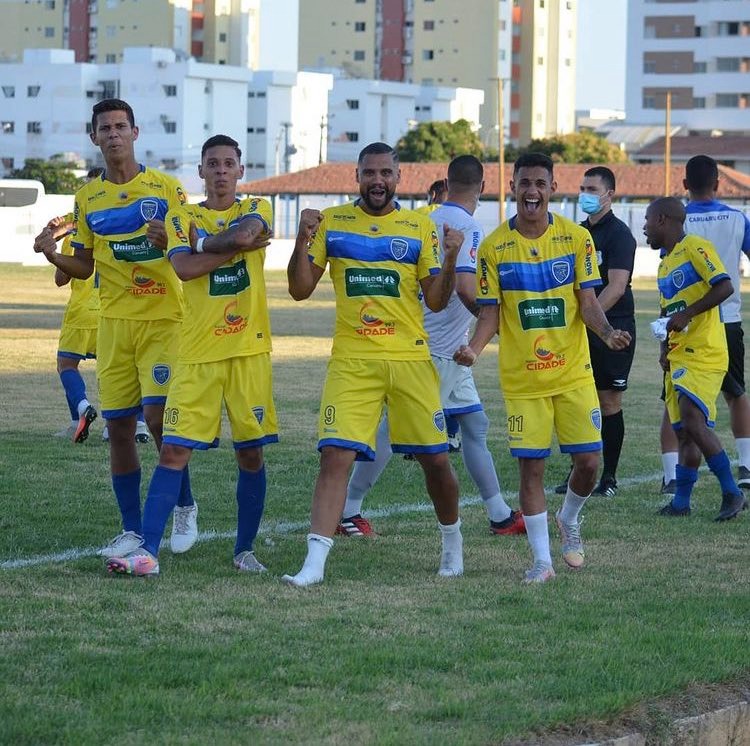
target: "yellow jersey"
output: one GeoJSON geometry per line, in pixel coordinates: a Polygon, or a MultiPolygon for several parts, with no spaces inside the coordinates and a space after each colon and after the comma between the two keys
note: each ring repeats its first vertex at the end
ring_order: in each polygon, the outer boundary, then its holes
{"type": "Polygon", "coordinates": [[[74,249],[92,249],[100,284],[101,313],[103,317],[140,320],[179,319],[181,315],[181,293],[180,284],[164,252],[152,245],[146,236],[149,220],[164,221],[168,210],[186,202],[178,180],[142,165],[138,174],[127,184],[114,184],[106,179],[106,173],[88,183],[77,192],[75,200],[75,225],[71,243],[74,249]]]}
{"type": "MultiPolygon", "coordinates": [[[[182,322],[179,361],[190,364],[210,362],[271,351],[271,334],[264,277],[265,249],[239,252],[228,258],[226,262],[209,273],[183,283],[184,315],[182,322]]],[[[221,211],[212,210],[201,204],[184,205],[167,213],[168,257],[178,252],[192,252],[188,237],[190,224],[194,222],[201,238],[221,232],[245,219],[259,219],[268,232],[272,224],[272,208],[267,200],[254,197],[236,201],[229,209],[221,211]]]]}
{"type": "Polygon", "coordinates": [[[478,254],[477,289],[477,304],[499,304],[499,369],[504,395],[513,398],[533,398],[567,392],[593,380],[586,329],[582,319],[575,291],[601,285],[593,242],[587,230],[562,216],[548,213],[548,228],[540,238],[527,239],[516,228],[516,217],[502,224],[481,243],[478,254]]]}
{"type": "Polygon", "coordinates": [[[385,216],[372,216],[363,211],[358,202],[324,209],[322,221],[309,249],[310,260],[323,270],[328,265],[336,296],[336,317],[332,356],[343,358],[374,358],[392,360],[418,360],[430,358],[420,299],[420,280],[440,271],[439,245],[435,227],[430,218],[398,206],[385,216]]]}
{"type": "MultiPolygon", "coordinates": [[[[663,258],[659,266],[657,279],[660,297],[660,304],[663,315],[668,316],[684,309],[704,296],[716,282],[730,278],[712,243],[699,235],[687,235],[663,258]]],[[[671,331],[668,337],[668,358],[673,369],[680,364],[725,371],[729,365],[725,331],[720,318],[719,305],[691,318],[686,330],[681,332],[671,331]]]]}

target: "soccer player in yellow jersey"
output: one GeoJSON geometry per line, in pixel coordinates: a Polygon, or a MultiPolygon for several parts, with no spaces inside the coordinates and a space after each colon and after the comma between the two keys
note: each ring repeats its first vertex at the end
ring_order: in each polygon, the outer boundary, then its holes
{"type": "Polygon", "coordinates": [[[547,211],[549,200],[556,188],[552,160],[541,153],[528,153],[516,160],[510,186],[515,196],[518,214],[499,227],[480,244],[477,277],[477,301],[481,308],[475,332],[468,345],[458,349],[453,359],[470,366],[495,334],[499,332],[499,357],[500,377],[506,405],[510,451],[518,460],[520,476],[520,503],[534,559],[533,567],[526,573],[524,583],[542,583],[555,576],[550,553],[544,481],[545,458],[550,455],[553,429],[556,433],[562,453],[570,453],[574,464],[563,506],[556,516],[562,539],[563,560],[574,570],[585,562],[578,514],[595,485],[601,442],[601,415],[589,357],[586,326],[592,330],[612,349],[623,349],[630,344],[630,334],[611,328],[595,296],[594,287],[600,283],[594,246],[588,231],[571,221],[547,211]]]}
{"type": "MultiPolygon", "coordinates": [[[[141,545],[140,465],[135,440],[137,415],[141,405],[156,446],[160,448],[164,404],[175,359],[182,308],[181,288],[165,254],[166,238],[164,219],[168,210],[186,201],[178,180],[137,163],[133,148],[139,133],[130,105],[118,99],[104,99],[93,106],[91,141],[100,148],[106,165],[106,172],[77,191],[75,202],[75,227],[71,242],[76,254],[67,257],[57,252],[52,232],[46,227],[36,239],[34,249],[71,277],[86,279],[96,270],[99,278],[101,311],[97,341],[97,368],[102,414],[108,420],[112,482],[122,519],[123,531],[99,551],[102,556],[116,556],[141,545]]],[[[184,514],[175,523],[173,550],[186,551],[197,539],[196,508],[185,469],[179,505],[184,514]]]]}
{"type": "Polygon", "coordinates": [[[182,323],[179,359],[165,409],[163,442],[159,461],[150,483],[143,519],[144,546],[124,555],[110,558],[107,563],[109,571],[142,576],[159,574],[158,552],[164,528],[178,498],[182,474],[195,449],[202,450],[217,446],[223,401],[230,421],[239,471],[236,495],[238,509],[237,538],[234,553],[234,566],[241,571],[261,572],[267,569],[254,557],[253,546],[263,512],[266,490],[263,445],[278,441],[276,415],[272,396],[270,352],[271,340],[263,267],[272,218],[270,202],[253,197],[236,200],[236,186],[244,171],[238,142],[224,135],[213,136],[203,144],[199,174],[205,181],[206,201],[171,210],[167,215],[168,254],[175,271],[184,284],[185,315],[182,323]]]}
{"type": "Polygon", "coordinates": [[[437,209],[445,200],[448,192],[446,178],[434,181],[429,188],[427,194],[427,204],[423,206],[416,208],[415,211],[421,214],[429,215],[437,209]]]}
{"type": "Polygon", "coordinates": [[[716,402],[728,365],[727,341],[719,312],[719,305],[733,294],[732,282],[711,241],[697,235],[686,235],[684,231],[685,207],[676,198],[666,197],[653,201],[647,209],[644,230],[649,246],[665,252],[658,271],[658,283],[662,316],[668,317],[667,336],[661,347],[660,363],[665,372],[665,401],[670,421],[678,437],[678,458],[675,495],[658,513],[667,516],[685,516],[691,513],[690,498],[702,457],[721,484],[722,500],[717,522],[735,518],[748,504],[732,475],[729,459],[713,429],[716,412],[716,402]]]}
{"type": "Polygon", "coordinates": [[[456,576],[463,573],[463,557],[458,508],[458,484],[449,462],[437,371],[430,357],[418,292],[422,290],[427,307],[436,312],[446,307],[455,284],[455,262],[464,234],[446,226],[444,233],[444,260],[441,268],[434,224],[425,216],[401,208],[394,198],[400,176],[397,153],[385,143],[371,143],[360,152],[356,173],[361,198],[350,204],[318,211],[302,211],[294,251],[288,266],[289,292],[296,301],[309,298],[328,265],[336,295],[336,318],[332,354],[322,396],[319,420],[320,471],[314,491],[307,557],[300,572],[282,578],[299,588],[323,581],[325,564],[344,505],[348,473],[355,458],[373,460],[375,437],[384,404],[388,405],[392,450],[414,454],[424,470],[427,487],[438,517],[443,543],[439,575],[456,576]]]}

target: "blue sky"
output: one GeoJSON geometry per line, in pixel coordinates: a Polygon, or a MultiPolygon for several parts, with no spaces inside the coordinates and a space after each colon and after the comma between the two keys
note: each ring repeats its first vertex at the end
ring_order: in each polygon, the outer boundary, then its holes
{"type": "MultiPolygon", "coordinates": [[[[576,109],[605,108],[623,109],[625,101],[626,17],[626,0],[578,0],[578,14],[576,94],[576,109]]],[[[294,19],[297,15],[297,0],[262,0],[261,19],[263,37],[275,39],[274,45],[262,45],[260,69],[295,69],[297,37],[289,33],[289,28],[294,26],[294,19]]]]}

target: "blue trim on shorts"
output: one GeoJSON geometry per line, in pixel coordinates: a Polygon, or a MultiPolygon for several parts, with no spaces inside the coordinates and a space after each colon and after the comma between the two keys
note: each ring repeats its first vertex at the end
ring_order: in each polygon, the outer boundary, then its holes
{"type": "Polygon", "coordinates": [[[81,360],[92,359],[96,359],[96,354],[87,353],[84,355],[77,353],[58,350],[57,357],[69,359],[81,360]]]}
{"type": "Polygon", "coordinates": [[[149,405],[164,405],[167,400],[167,396],[151,396],[147,397],[143,397],[141,404],[142,406],[149,405]]]}
{"type": "Polygon", "coordinates": [[[183,438],[176,436],[165,435],[162,439],[163,443],[180,446],[196,450],[207,450],[213,448],[217,448],[219,444],[219,437],[215,438],[211,443],[183,438]]]}
{"type": "Polygon", "coordinates": [[[265,435],[261,438],[233,443],[234,450],[239,450],[247,448],[261,447],[268,444],[280,442],[277,434],[265,435]]]}
{"type": "Polygon", "coordinates": [[[560,445],[560,453],[581,453],[598,451],[602,449],[602,442],[601,440],[593,442],[570,445],[560,445]]]}
{"type": "Polygon", "coordinates": [[[673,384],[675,390],[678,394],[678,402],[680,395],[685,396],[697,406],[702,413],[708,427],[713,429],[715,426],[715,421],[709,420],[708,410],[704,403],[691,392],[678,385],[673,384]]]}
{"type": "Polygon", "coordinates": [[[454,416],[458,415],[467,414],[479,411],[483,411],[483,407],[481,403],[470,405],[464,407],[448,408],[444,408],[443,411],[445,415],[450,415],[454,416]]]}
{"type": "Polygon", "coordinates": [[[352,450],[357,453],[356,460],[361,461],[374,461],[375,457],[375,451],[366,444],[361,442],[347,440],[336,438],[325,438],[318,441],[317,450],[321,451],[323,447],[331,446],[348,450],[352,450]]]}
{"type": "Polygon", "coordinates": [[[551,454],[551,448],[540,449],[522,448],[510,448],[510,455],[516,458],[522,458],[537,459],[549,457],[551,454]]]}
{"type": "Polygon", "coordinates": [[[449,451],[449,447],[446,441],[446,443],[425,446],[406,444],[391,444],[391,450],[395,453],[428,454],[440,453],[449,451]]]}
{"type": "Polygon", "coordinates": [[[102,410],[101,415],[108,420],[122,418],[138,414],[141,408],[140,404],[136,406],[111,410],[102,410]]]}

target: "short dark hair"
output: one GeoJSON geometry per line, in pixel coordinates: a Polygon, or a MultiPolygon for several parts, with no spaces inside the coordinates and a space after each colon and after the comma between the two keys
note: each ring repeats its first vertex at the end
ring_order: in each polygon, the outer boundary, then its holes
{"type": "Polygon", "coordinates": [[[207,139],[202,146],[201,155],[202,160],[206,153],[211,148],[219,146],[225,146],[234,148],[239,161],[241,162],[242,154],[237,141],[228,136],[221,134],[217,134],[207,139]]]}
{"type": "Polygon", "coordinates": [[[706,155],[696,155],[689,159],[686,164],[685,171],[685,180],[687,188],[691,191],[702,192],[712,190],[719,177],[718,165],[714,159],[706,155]]]}
{"type": "Polygon", "coordinates": [[[135,122],[133,110],[127,102],[119,99],[112,98],[99,101],[93,106],[91,123],[93,132],[95,132],[97,127],[97,118],[99,114],[112,111],[125,111],[131,128],[135,126],[135,122]]]}
{"type": "Polygon", "coordinates": [[[385,143],[381,142],[374,142],[364,147],[360,152],[358,158],[358,165],[361,164],[366,156],[371,155],[390,154],[396,164],[400,160],[397,153],[392,147],[385,143]]]}
{"type": "Polygon", "coordinates": [[[528,152],[519,156],[515,162],[513,172],[514,176],[522,168],[526,168],[541,167],[547,170],[552,180],[553,176],[553,161],[548,155],[538,152],[528,152]]]}
{"type": "Polygon", "coordinates": [[[93,179],[103,174],[105,169],[102,167],[92,167],[87,173],[87,179],[93,179]]]}
{"type": "Polygon", "coordinates": [[[651,202],[648,209],[654,214],[658,215],[662,215],[668,219],[678,222],[681,226],[684,222],[686,217],[686,212],[685,207],[681,201],[677,198],[667,196],[658,198],[651,202]]]}
{"type": "Polygon", "coordinates": [[[484,178],[484,171],[481,163],[474,155],[461,155],[453,159],[448,166],[448,180],[451,185],[467,186],[475,186],[480,185],[484,178]]]}
{"type": "Polygon", "coordinates": [[[447,187],[445,179],[440,179],[433,182],[430,186],[427,193],[430,199],[433,203],[442,198],[447,192],[447,187]]]}
{"type": "Polygon", "coordinates": [[[614,173],[608,168],[604,166],[595,166],[585,171],[584,177],[600,177],[602,181],[607,189],[615,191],[616,187],[616,182],[614,173]]]}

